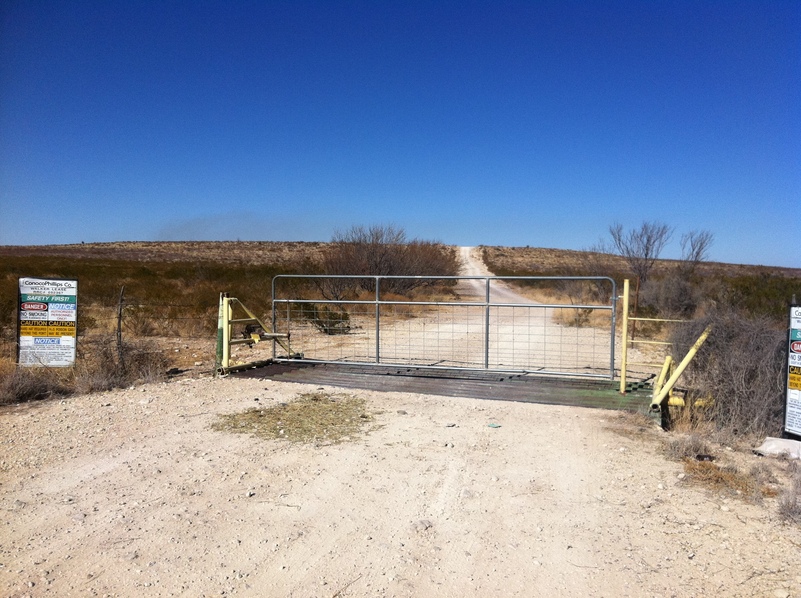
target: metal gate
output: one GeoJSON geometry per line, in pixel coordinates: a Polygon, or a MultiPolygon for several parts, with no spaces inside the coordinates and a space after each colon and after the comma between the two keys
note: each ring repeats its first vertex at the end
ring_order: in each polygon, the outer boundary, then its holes
{"type": "Polygon", "coordinates": [[[279,361],[392,365],[434,368],[485,370],[614,378],[615,334],[617,292],[614,280],[606,277],[427,277],[278,275],[272,281],[272,324],[274,333],[288,334],[294,354],[272,356],[279,361]],[[549,296],[571,297],[568,303],[547,300],[549,296]]]}

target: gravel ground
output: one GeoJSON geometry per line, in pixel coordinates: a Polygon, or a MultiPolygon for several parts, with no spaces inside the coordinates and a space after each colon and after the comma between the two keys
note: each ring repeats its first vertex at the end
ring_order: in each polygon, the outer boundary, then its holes
{"type": "Polygon", "coordinates": [[[801,530],[778,520],[774,498],[757,505],[690,484],[679,464],[663,457],[661,431],[624,414],[587,409],[399,393],[356,392],[373,418],[358,435],[336,445],[301,444],[213,430],[219,415],[290,402],[306,392],[343,393],[338,389],[247,379],[204,377],[55,401],[6,407],[0,410],[0,507],[4,513],[0,558],[0,596],[487,596],[801,596],[801,530]]]}

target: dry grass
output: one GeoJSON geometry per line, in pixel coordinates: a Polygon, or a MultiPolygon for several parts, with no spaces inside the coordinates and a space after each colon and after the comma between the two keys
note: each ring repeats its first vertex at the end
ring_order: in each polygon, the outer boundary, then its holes
{"type": "Polygon", "coordinates": [[[19,403],[108,390],[115,388],[163,380],[166,378],[169,365],[165,353],[153,343],[145,341],[125,342],[119,349],[109,337],[100,337],[81,343],[74,367],[58,368],[17,366],[11,359],[3,358],[0,362],[0,404],[19,403]]]}
{"type": "Polygon", "coordinates": [[[249,409],[244,412],[220,416],[213,429],[219,431],[250,434],[259,438],[280,440],[324,446],[354,440],[367,431],[366,426],[374,421],[373,414],[367,413],[365,399],[353,396],[320,392],[301,394],[296,400],[270,407],[249,409]]]}
{"type": "Polygon", "coordinates": [[[222,242],[133,242],[87,243],[63,245],[23,246],[0,246],[0,256],[49,257],[67,257],[73,259],[95,259],[169,263],[174,262],[204,262],[245,264],[254,265],[294,265],[304,261],[319,263],[327,243],[315,242],[275,242],[261,241],[257,242],[226,241],[222,242]]]}
{"type": "Polygon", "coordinates": [[[778,502],[779,515],[783,520],[801,525],[801,464],[797,461],[790,461],[788,464],[788,473],[791,477],[790,484],[781,495],[778,502]]]}
{"type": "Polygon", "coordinates": [[[778,495],[777,481],[770,466],[761,461],[751,466],[747,472],[743,472],[734,464],[719,465],[710,444],[698,434],[684,434],[666,441],[664,448],[665,455],[674,460],[682,461],[687,480],[719,493],[731,494],[758,504],[764,498],[778,495]]]}
{"type": "Polygon", "coordinates": [[[609,329],[611,322],[610,310],[590,309],[562,308],[560,309],[555,309],[552,318],[554,323],[565,326],[582,328],[583,327],[609,329]]]}
{"type": "MultiPolygon", "coordinates": [[[[625,262],[620,256],[583,251],[528,247],[511,247],[481,246],[485,261],[494,272],[503,272],[510,276],[512,272],[527,272],[542,276],[586,273],[588,266],[593,270],[602,270],[606,275],[614,277],[629,271],[625,262]]],[[[698,266],[698,273],[703,276],[750,276],[773,275],[801,278],[801,268],[792,268],[731,264],[716,262],[704,262],[698,266]]],[[[662,259],[657,261],[653,275],[658,276],[671,270],[677,262],[673,260],[662,259]]]]}
{"type": "Polygon", "coordinates": [[[699,436],[694,433],[689,435],[681,435],[671,439],[665,444],[665,452],[668,457],[675,460],[697,459],[701,455],[711,455],[711,450],[708,444],[699,436]]]}
{"type": "Polygon", "coordinates": [[[28,368],[18,367],[10,361],[4,360],[3,366],[0,370],[0,405],[33,401],[65,396],[71,394],[73,389],[73,373],[70,369],[56,368],[28,368]]]}
{"type": "Polygon", "coordinates": [[[698,484],[719,493],[729,493],[758,503],[763,497],[773,497],[777,495],[776,489],[767,484],[760,484],[758,479],[752,473],[742,473],[737,467],[729,465],[721,467],[710,461],[699,461],[692,459],[684,459],[684,470],[688,477],[690,482],[698,484]]]}

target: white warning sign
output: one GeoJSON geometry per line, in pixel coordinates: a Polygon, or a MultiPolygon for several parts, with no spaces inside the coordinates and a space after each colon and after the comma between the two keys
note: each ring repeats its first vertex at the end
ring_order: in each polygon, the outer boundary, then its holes
{"type": "Polygon", "coordinates": [[[66,367],[74,364],[76,351],[77,325],[77,280],[45,279],[27,277],[19,279],[19,309],[18,364],[25,366],[66,367]]]}

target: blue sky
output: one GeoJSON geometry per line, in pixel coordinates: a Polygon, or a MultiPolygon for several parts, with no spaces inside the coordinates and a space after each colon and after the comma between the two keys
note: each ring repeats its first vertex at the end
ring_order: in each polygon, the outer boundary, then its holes
{"type": "Polygon", "coordinates": [[[610,223],[633,227],[648,219],[675,227],[676,232],[663,257],[678,257],[681,233],[704,228],[716,235],[710,258],[719,261],[801,267],[801,1],[503,1],[157,2],[5,0],[0,13],[0,244],[40,244],[127,240],[325,240],[351,225],[391,224],[405,228],[409,236],[461,245],[502,245],[584,249],[607,237],[610,223]]]}

